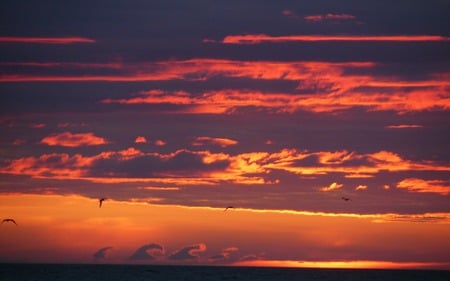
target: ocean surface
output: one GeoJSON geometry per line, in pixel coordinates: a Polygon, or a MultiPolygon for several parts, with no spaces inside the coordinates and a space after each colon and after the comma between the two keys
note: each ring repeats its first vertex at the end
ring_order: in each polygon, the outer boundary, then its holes
{"type": "Polygon", "coordinates": [[[450,271],[438,270],[384,270],[344,269],[309,269],[285,268],[239,267],[188,266],[126,265],[57,264],[0,264],[0,281],[18,281],[22,280],[31,281],[35,280],[44,281],[60,280],[65,281],[81,281],[86,280],[106,281],[127,280],[131,281],[138,280],[159,280],[163,281],[180,280],[188,281],[193,280],[206,281],[210,280],[247,281],[287,281],[291,280],[304,281],[321,280],[326,281],[333,280],[338,281],[342,280],[389,281],[397,280],[406,281],[412,281],[421,280],[425,281],[442,280],[450,281],[450,271]]]}

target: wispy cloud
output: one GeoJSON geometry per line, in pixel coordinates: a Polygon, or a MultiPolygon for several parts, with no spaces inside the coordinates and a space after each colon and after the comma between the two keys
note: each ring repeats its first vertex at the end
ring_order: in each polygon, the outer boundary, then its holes
{"type": "Polygon", "coordinates": [[[43,138],[40,143],[45,144],[51,146],[60,146],[73,147],[88,146],[108,144],[107,140],[101,137],[95,136],[94,133],[76,133],[72,134],[71,132],[64,132],[62,133],[55,133],[43,138]]]}
{"type": "Polygon", "coordinates": [[[229,259],[231,254],[238,251],[238,248],[236,247],[229,247],[222,250],[221,253],[211,256],[209,259],[210,262],[221,262],[226,260],[229,259]]]}
{"type": "MultiPolygon", "coordinates": [[[[105,99],[101,103],[117,103],[130,105],[135,104],[172,104],[180,107],[170,111],[195,114],[227,114],[232,113],[236,110],[251,107],[267,110],[274,113],[291,113],[302,110],[318,113],[342,111],[349,110],[353,108],[364,108],[368,111],[392,111],[401,113],[431,110],[448,110],[450,106],[450,97],[445,97],[432,89],[426,90],[421,88],[405,90],[396,89],[391,91],[387,88],[378,92],[366,93],[357,89],[358,85],[353,86],[347,76],[347,84],[339,78],[330,83],[321,93],[305,94],[272,93],[247,90],[226,90],[206,92],[201,95],[195,95],[184,92],[166,92],[155,90],[143,92],[139,96],[126,99],[105,99]]],[[[311,86],[303,84],[301,89],[307,91],[311,86]]],[[[320,83],[327,83],[327,81],[316,81],[320,83]]]]}
{"type": "Polygon", "coordinates": [[[341,21],[352,20],[356,19],[356,17],[350,14],[337,14],[329,13],[327,14],[317,14],[304,16],[304,20],[308,22],[321,22],[327,20],[341,21]]]}
{"type": "Polygon", "coordinates": [[[390,125],[386,126],[386,128],[391,129],[401,129],[418,128],[423,128],[423,126],[422,125],[408,124],[402,124],[400,125],[390,125]]]}
{"type": "Polygon", "coordinates": [[[328,41],[357,42],[419,42],[448,41],[450,38],[445,36],[431,35],[296,35],[274,36],[263,34],[246,34],[244,35],[229,35],[219,42],[226,44],[257,44],[265,42],[277,43],[284,42],[319,42],[328,41]]]}
{"type": "Polygon", "coordinates": [[[0,43],[20,43],[43,44],[64,44],[85,43],[93,43],[97,42],[95,40],[83,37],[0,37],[0,43]]]}
{"type": "Polygon", "coordinates": [[[107,251],[112,249],[114,247],[109,246],[108,247],[104,247],[100,249],[93,254],[94,259],[105,259],[106,257],[107,251]]]}
{"type": "MultiPolygon", "coordinates": [[[[250,152],[233,155],[221,152],[215,153],[206,150],[194,151],[184,149],[165,154],[154,152],[143,152],[134,148],[130,148],[125,150],[104,152],[90,156],[84,156],[79,154],[71,155],[64,153],[45,154],[38,157],[24,157],[16,159],[10,159],[7,164],[0,169],[0,173],[38,177],[66,179],[84,179],[96,182],[148,182],[187,185],[198,184],[215,185],[223,182],[245,184],[272,184],[277,182],[270,178],[270,173],[280,171],[303,176],[320,176],[332,173],[339,173],[348,178],[364,178],[373,177],[382,172],[388,172],[392,173],[410,171],[439,171],[446,172],[450,171],[450,167],[440,163],[427,160],[419,161],[413,161],[406,159],[395,153],[387,151],[382,151],[366,154],[344,151],[335,152],[321,151],[317,152],[301,151],[294,149],[284,149],[278,152],[250,152]]],[[[329,189],[337,188],[337,184],[325,188],[329,189]]],[[[407,182],[400,185],[404,187],[407,182]]]]}
{"type": "Polygon", "coordinates": [[[155,254],[164,254],[164,249],[161,245],[152,243],[154,244],[152,244],[144,245],[137,249],[129,258],[131,260],[152,260],[156,259],[155,254]]]}
{"type": "Polygon", "coordinates": [[[199,244],[188,246],[176,251],[168,257],[170,261],[171,260],[190,260],[199,258],[199,253],[206,251],[206,245],[203,243],[199,243],[199,244]]]}
{"type": "Polygon", "coordinates": [[[448,181],[440,180],[425,180],[417,178],[407,178],[397,183],[397,188],[401,189],[405,189],[411,192],[430,193],[435,193],[443,195],[448,195],[450,192],[450,185],[448,181]]]}
{"type": "Polygon", "coordinates": [[[329,186],[327,186],[320,188],[320,190],[326,192],[339,189],[343,187],[343,184],[339,184],[336,182],[331,183],[329,186]]]}
{"type": "Polygon", "coordinates": [[[200,137],[196,137],[194,141],[192,143],[193,146],[215,145],[222,146],[220,147],[225,147],[233,145],[236,145],[238,142],[235,140],[234,140],[227,138],[222,138],[210,137],[202,136],[200,137]]]}
{"type": "Polygon", "coordinates": [[[355,189],[356,191],[361,190],[365,190],[369,187],[366,185],[358,185],[355,189]]]}

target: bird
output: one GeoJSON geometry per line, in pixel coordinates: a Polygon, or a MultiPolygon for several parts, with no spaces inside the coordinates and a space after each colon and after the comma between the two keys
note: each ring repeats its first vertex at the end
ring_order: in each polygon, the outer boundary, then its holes
{"type": "Polygon", "coordinates": [[[347,197],[341,197],[341,199],[345,201],[349,201],[351,199],[347,197]]]}
{"type": "Polygon", "coordinates": [[[6,222],[11,222],[15,224],[17,226],[18,225],[15,220],[10,218],[7,218],[2,220],[2,224],[6,222]]]}
{"type": "Polygon", "coordinates": [[[103,207],[102,206],[103,201],[107,200],[107,198],[100,198],[99,201],[99,208],[103,207]]]}
{"type": "Polygon", "coordinates": [[[229,209],[235,208],[232,206],[227,206],[224,210],[224,212],[228,210],[229,209]]]}

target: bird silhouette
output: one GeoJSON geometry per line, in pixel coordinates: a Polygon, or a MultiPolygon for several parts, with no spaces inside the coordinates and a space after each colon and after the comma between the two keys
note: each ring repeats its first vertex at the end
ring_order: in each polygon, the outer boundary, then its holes
{"type": "Polygon", "coordinates": [[[99,201],[99,208],[101,208],[102,207],[103,201],[107,200],[107,198],[100,198],[99,201]]]}
{"type": "Polygon", "coordinates": [[[229,209],[235,208],[232,206],[227,206],[224,210],[224,212],[228,210],[229,209]]]}
{"type": "Polygon", "coordinates": [[[10,218],[7,218],[2,220],[2,224],[6,222],[11,222],[15,224],[17,226],[18,225],[15,220],[10,218]]]}
{"type": "Polygon", "coordinates": [[[349,201],[351,199],[347,197],[341,197],[341,199],[345,201],[349,201]]]}

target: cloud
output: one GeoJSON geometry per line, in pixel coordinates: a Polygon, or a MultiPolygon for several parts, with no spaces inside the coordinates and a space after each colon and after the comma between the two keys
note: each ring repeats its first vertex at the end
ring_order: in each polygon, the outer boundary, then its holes
{"type": "Polygon", "coordinates": [[[108,142],[107,140],[101,137],[96,136],[92,133],[76,133],[72,134],[71,132],[64,132],[62,133],[58,133],[52,134],[42,139],[40,143],[49,145],[50,146],[60,146],[71,147],[90,146],[107,144],[108,142]]]}
{"type": "Polygon", "coordinates": [[[369,187],[366,185],[358,185],[355,189],[356,191],[361,190],[365,190],[369,187]]]}
{"type": "Polygon", "coordinates": [[[373,35],[296,35],[274,36],[263,34],[247,34],[243,35],[227,35],[220,43],[227,44],[257,44],[265,42],[279,43],[282,42],[323,42],[327,41],[356,42],[430,42],[449,41],[450,37],[434,35],[385,35],[381,36],[373,35]]]}
{"type": "Polygon", "coordinates": [[[352,20],[356,19],[356,17],[352,15],[348,14],[335,14],[329,13],[327,14],[320,14],[310,15],[304,16],[304,20],[308,22],[321,22],[327,20],[339,21],[352,20]]]}
{"type": "Polygon", "coordinates": [[[203,137],[196,137],[192,144],[194,146],[212,145],[218,145],[224,148],[225,147],[233,145],[236,145],[238,142],[234,140],[226,138],[218,138],[202,136],[203,137]]]}
{"type": "Polygon", "coordinates": [[[64,44],[85,43],[93,43],[97,42],[95,40],[83,37],[0,37],[0,43],[20,43],[43,44],[64,44]]]}
{"type": "Polygon", "coordinates": [[[147,139],[146,138],[142,136],[138,136],[135,140],[135,143],[147,143],[147,139]]]}
{"type": "Polygon", "coordinates": [[[343,184],[339,184],[335,182],[332,183],[328,186],[320,188],[320,190],[326,192],[339,189],[343,187],[343,184]]]}
{"type": "Polygon", "coordinates": [[[195,259],[199,258],[198,252],[199,253],[206,251],[206,245],[202,243],[199,244],[193,245],[192,246],[188,246],[177,251],[170,255],[169,258],[171,260],[188,260],[195,259]]]}
{"type": "Polygon", "coordinates": [[[157,244],[147,244],[149,245],[144,245],[137,249],[129,258],[131,260],[153,260],[157,258],[153,255],[158,252],[159,252],[163,254],[164,253],[164,249],[161,245],[157,244]]]}
{"type": "Polygon", "coordinates": [[[230,257],[231,254],[238,251],[238,248],[236,247],[229,247],[222,250],[221,253],[215,255],[210,257],[209,260],[209,261],[214,262],[218,262],[226,260],[230,257]]]}
{"type": "Polygon", "coordinates": [[[38,129],[46,127],[46,124],[42,123],[34,123],[29,126],[32,128],[38,129]]]}
{"type": "MultiPolygon", "coordinates": [[[[107,99],[101,102],[108,103],[118,103],[127,105],[136,104],[172,104],[179,107],[170,110],[174,112],[197,114],[227,114],[232,113],[241,108],[254,108],[263,109],[273,113],[292,113],[298,111],[307,111],[317,113],[338,112],[362,107],[368,111],[392,111],[401,113],[430,110],[446,110],[450,108],[450,98],[446,98],[431,90],[413,89],[404,92],[398,89],[395,91],[385,90],[385,93],[378,92],[370,93],[365,93],[353,90],[351,78],[347,77],[343,79],[339,78],[332,81],[328,78],[324,81],[318,81],[318,85],[309,84],[312,80],[301,85],[301,90],[308,92],[311,88],[324,87],[323,92],[319,94],[313,93],[299,95],[283,93],[272,93],[244,90],[224,90],[207,92],[200,96],[184,93],[183,99],[179,99],[176,93],[165,92],[164,94],[151,91],[144,93],[139,97],[116,100],[107,99]],[[345,86],[343,80],[348,80],[345,86]]],[[[353,85],[357,88],[362,85],[353,85]]],[[[370,87],[371,82],[366,81],[370,87]]]]}
{"type": "Polygon", "coordinates": [[[450,185],[448,181],[438,180],[425,180],[417,178],[407,178],[397,183],[397,188],[401,189],[405,189],[410,192],[429,193],[436,193],[442,195],[448,195],[450,192],[450,185]]]}
{"type": "Polygon", "coordinates": [[[166,144],[166,142],[162,140],[159,139],[157,140],[153,143],[157,146],[165,146],[166,144]]]}
{"type": "Polygon", "coordinates": [[[277,183],[270,178],[271,173],[279,171],[302,176],[318,176],[333,173],[339,173],[348,178],[363,178],[374,177],[377,173],[415,171],[450,171],[450,166],[429,160],[417,161],[406,160],[396,153],[388,151],[381,151],[373,153],[361,154],[345,151],[319,151],[315,152],[293,149],[283,149],[277,152],[254,152],[240,153],[233,155],[221,152],[215,153],[206,150],[196,151],[181,149],[166,154],[154,152],[143,152],[134,148],[129,148],[125,150],[102,152],[98,154],[87,156],[79,154],[56,153],[46,154],[36,157],[31,156],[8,160],[0,169],[0,173],[45,178],[68,179],[82,179],[106,183],[131,182],[164,183],[172,185],[216,185],[222,183],[257,184],[268,184],[277,183]]]}
{"type": "Polygon", "coordinates": [[[100,249],[93,254],[94,259],[104,259],[106,258],[106,254],[108,250],[112,249],[114,247],[109,246],[107,247],[105,247],[100,249]]]}
{"type": "Polygon", "coordinates": [[[423,126],[422,125],[408,124],[402,124],[400,125],[390,125],[385,127],[385,128],[392,129],[400,129],[417,128],[423,128],[423,126]]]}

